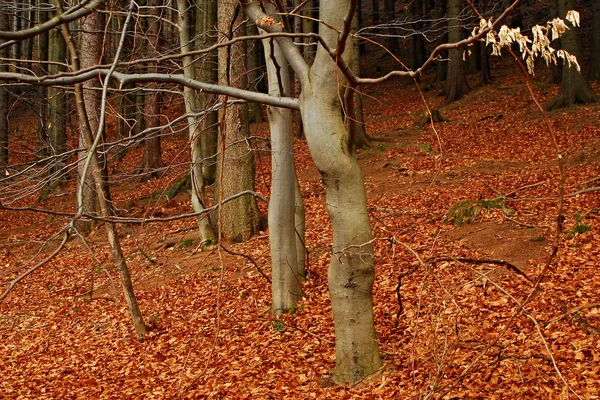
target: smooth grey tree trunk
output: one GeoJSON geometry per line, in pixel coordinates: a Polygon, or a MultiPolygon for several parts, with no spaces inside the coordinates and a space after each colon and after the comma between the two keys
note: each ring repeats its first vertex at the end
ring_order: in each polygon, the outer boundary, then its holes
{"type": "MultiPolygon", "coordinates": [[[[581,72],[576,69],[574,65],[569,66],[563,63],[562,74],[561,88],[558,96],[548,102],[544,108],[548,111],[570,106],[578,103],[582,104],[596,102],[599,98],[594,92],[586,76],[581,72]]],[[[583,60],[579,35],[579,28],[572,26],[571,23],[565,20],[570,29],[565,32],[561,38],[562,49],[575,56],[580,64],[583,63],[583,60]]],[[[563,20],[569,10],[574,10],[576,5],[575,0],[558,0],[558,11],[559,15],[563,20]]]]}
{"type": "MultiPolygon", "coordinates": [[[[302,292],[300,284],[304,277],[303,265],[298,262],[296,248],[297,244],[295,228],[295,214],[296,202],[295,195],[297,184],[293,155],[292,110],[268,106],[267,111],[271,137],[272,180],[268,213],[272,271],[272,313],[279,316],[289,310],[293,310],[302,296],[302,292]]],[[[273,96],[290,96],[291,90],[289,68],[286,60],[278,44],[272,39],[262,39],[267,70],[268,84],[268,92],[273,96]]],[[[277,10],[270,5],[265,8],[272,14],[277,10]]]]}
{"type": "MultiPolygon", "coordinates": [[[[191,201],[194,212],[201,212],[205,210],[206,206],[205,186],[202,171],[202,150],[200,136],[202,134],[200,120],[192,114],[197,113],[199,110],[197,103],[197,99],[193,89],[186,87],[184,89],[184,101],[187,115],[188,113],[188,128],[191,153],[191,166],[190,170],[191,190],[191,201]]],[[[187,54],[190,52],[190,12],[187,0],[177,0],[177,5],[179,13],[178,23],[180,44],[181,48],[184,76],[190,79],[195,79],[195,68],[193,64],[193,58],[187,54]]],[[[208,214],[204,214],[196,218],[200,236],[200,245],[203,250],[211,248],[216,244],[216,238],[211,226],[208,214]]]]}
{"type": "MultiPolygon", "coordinates": [[[[47,126],[48,128],[48,93],[47,95],[48,89],[46,86],[40,86],[37,88],[39,101],[37,109],[38,109],[38,142],[37,159],[44,159],[48,154],[48,147],[49,149],[47,126]]],[[[47,64],[44,62],[48,61],[49,39],[49,35],[47,31],[37,36],[38,56],[40,63],[36,69],[39,76],[47,75],[47,64]]],[[[49,12],[42,9],[38,11],[38,22],[40,25],[47,21],[49,17],[49,12]]]]}
{"type": "MultiPolygon", "coordinates": [[[[374,325],[372,297],[372,287],[374,279],[373,238],[369,221],[363,177],[354,153],[348,148],[348,132],[344,126],[340,110],[339,90],[337,76],[343,82],[342,77],[333,61],[323,48],[319,46],[314,63],[310,69],[308,79],[304,80],[300,103],[305,134],[315,165],[322,175],[326,189],[326,201],[333,228],[333,245],[328,280],[334,318],[336,343],[336,364],[334,372],[334,380],[339,383],[356,382],[377,372],[382,367],[374,325]]],[[[351,2],[347,0],[321,2],[320,18],[327,25],[342,31],[343,21],[351,2]]],[[[329,28],[321,28],[320,34],[331,47],[337,46],[338,35],[329,28]]],[[[343,57],[349,62],[352,57],[352,46],[349,42],[343,57]]]]}
{"type": "MultiPolygon", "coordinates": [[[[357,148],[367,149],[373,146],[368,135],[367,134],[364,120],[364,116],[362,96],[362,92],[353,90],[354,94],[350,100],[354,102],[353,108],[354,110],[354,117],[348,123],[354,124],[355,140],[354,146],[357,148]]],[[[360,61],[361,59],[359,39],[353,38],[352,43],[353,48],[351,66],[352,70],[356,76],[361,77],[360,61]]],[[[352,23],[352,32],[353,34],[357,32],[359,28],[358,11],[354,16],[352,23]]]]}

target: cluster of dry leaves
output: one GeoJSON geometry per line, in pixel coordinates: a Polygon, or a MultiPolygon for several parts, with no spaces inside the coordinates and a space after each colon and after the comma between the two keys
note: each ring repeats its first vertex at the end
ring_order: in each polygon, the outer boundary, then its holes
{"type": "MultiPolygon", "coordinates": [[[[477,88],[467,99],[441,110],[448,122],[416,129],[425,108],[416,89],[405,82],[392,82],[364,90],[368,133],[379,139],[373,148],[357,155],[364,170],[376,247],[377,272],[374,293],[376,326],[385,365],[381,375],[348,387],[333,387],[328,376],[334,364],[333,323],[327,288],[327,270],[331,232],[324,204],[324,189],[303,142],[296,143],[298,169],[307,212],[308,282],[304,285],[305,297],[295,312],[277,320],[269,314],[270,285],[248,259],[217,250],[200,254],[186,239],[168,247],[160,244],[193,230],[193,220],[121,227],[123,247],[135,281],[137,295],[151,332],[143,343],[136,342],[101,227],[92,233],[88,242],[100,264],[96,264],[81,242],[73,239],[57,258],[20,283],[0,305],[0,398],[479,398],[597,398],[600,391],[600,277],[597,273],[600,251],[599,197],[593,192],[564,198],[565,231],[561,233],[558,251],[533,297],[520,309],[535,285],[524,277],[497,265],[453,261],[457,259],[502,259],[521,268],[534,281],[542,271],[555,234],[558,185],[556,151],[522,80],[501,59],[495,71],[508,71],[488,87],[477,88]],[[442,223],[450,207],[464,200],[488,200],[523,188],[505,201],[514,212],[492,208],[483,210],[469,227],[469,241],[463,228],[442,223]],[[533,247],[543,251],[530,260],[533,247]]],[[[139,161],[139,150],[114,167],[114,202],[124,215],[167,216],[190,211],[189,199],[183,193],[171,200],[151,195],[177,181],[185,174],[186,146],[184,137],[164,141],[164,161],[172,165],[165,176],[142,185],[129,175],[139,161]]],[[[600,184],[600,106],[591,104],[549,114],[567,163],[564,192],[568,194],[600,184]]],[[[52,236],[67,221],[59,216],[1,211],[0,276],[4,282],[16,275],[10,271],[34,264],[58,244],[52,236]]],[[[246,243],[226,245],[228,249],[252,258],[265,274],[269,274],[268,231],[246,243]]],[[[269,157],[262,157],[257,167],[258,190],[268,197],[269,157]]],[[[72,195],[51,198],[45,206],[72,211],[72,195]]],[[[554,96],[557,89],[540,83],[533,88],[541,102],[554,96]]],[[[441,102],[434,90],[425,94],[432,107],[441,102]]],[[[252,127],[258,135],[267,136],[265,123],[252,127]]]]}

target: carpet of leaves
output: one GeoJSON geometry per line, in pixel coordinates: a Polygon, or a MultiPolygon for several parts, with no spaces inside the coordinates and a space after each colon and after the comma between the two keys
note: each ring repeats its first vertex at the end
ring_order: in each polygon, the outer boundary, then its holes
{"type": "MultiPolygon", "coordinates": [[[[519,312],[519,305],[531,292],[533,283],[514,273],[491,266],[446,261],[420,264],[429,257],[495,258],[445,235],[454,228],[442,222],[449,207],[463,200],[490,199],[528,185],[542,183],[517,193],[510,205],[515,211],[510,222],[501,210],[487,210],[476,221],[537,227],[549,249],[554,237],[559,179],[555,152],[549,133],[518,75],[498,76],[491,86],[477,88],[465,99],[441,110],[447,122],[415,129],[425,108],[415,87],[400,81],[365,89],[366,126],[370,135],[384,140],[358,154],[365,176],[375,237],[377,270],[374,291],[376,328],[385,365],[380,375],[352,386],[334,387],[328,378],[335,363],[332,314],[326,285],[331,231],[324,203],[324,189],[303,142],[296,143],[296,157],[307,214],[306,246],[310,252],[308,280],[304,286],[305,296],[295,312],[277,320],[269,314],[270,285],[249,261],[217,250],[201,253],[183,245],[166,248],[157,246],[166,236],[193,229],[193,221],[121,227],[123,247],[136,285],[138,299],[151,331],[143,343],[136,342],[101,226],[88,239],[94,258],[77,239],[70,242],[61,255],[17,285],[0,306],[0,398],[146,398],[369,398],[581,398],[596,399],[600,392],[600,200],[597,192],[565,198],[565,232],[561,232],[558,252],[533,299],[519,312]],[[414,268],[414,272],[401,279],[402,311],[399,315],[398,276],[414,268]],[[581,224],[590,230],[579,234],[572,229],[581,224]]],[[[128,175],[139,162],[139,149],[114,166],[114,201],[121,213],[145,217],[175,215],[191,209],[185,193],[169,201],[151,194],[177,182],[184,175],[187,145],[182,137],[164,141],[164,159],[171,167],[163,177],[143,184],[128,175]]],[[[600,173],[600,105],[581,106],[549,114],[566,162],[565,194],[598,185],[600,173]]],[[[58,244],[52,235],[64,225],[65,218],[1,211],[0,276],[4,281],[15,277],[14,269],[33,265],[58,244]]],[[[263,232],[247,243],[227,246],[252,258],[269,275],[268,232],[263,232]]],[[[269,157],[260,157],[257,169],[258,192],[269,196],[269,157]]],[[[73,196],[51,197],[48,206],[72,211],[73,196]]],[[[556,88],[540,83],[533,88],[542,103],[556,94],[556,88]]],[[[531,261],[526,273],[535,279],[545,266],[544,258],[531,261]]],[[[424,94],[431,107],[441,103],[435,87],[424,94]]],[[[266,136],[267,125],[255,124],[254,134],[266,136]]]]}

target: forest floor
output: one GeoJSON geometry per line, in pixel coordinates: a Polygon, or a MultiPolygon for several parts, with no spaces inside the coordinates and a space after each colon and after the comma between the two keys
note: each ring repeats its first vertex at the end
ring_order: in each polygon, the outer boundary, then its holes
{"type": "MultiPolygon", "coordinates": [[[[0,305],[0,398],[253,398],[344,398],[433,398],[460,399],[575,398],[596,399],[600,394],[600,195],[596,192],[573,194],[600,185],[600,104],[579,106],[545,114],[557,137],[566,169],[562,184],[552,137],[515,67],[500,59],[494,67],[495,79],[489,87],[478,86],[478,75],[469,77],[474,90],[463,100],[439,109],[447,122],[417,127],[426,108],[414,83],[398,80],[364,89],[366,126],[375,146],[357,153],[365,178],[376,248],[375,319],[384,367],[380,375],[350,387],[333,387],[329,376],[334,365],[334,330],[326,280],[332,234],[325,206],[324,188],[303,141],[296,142],[296,160],[307,216],[306,245],[309,252],[308,277],[298,310],[277,320],[269,314],[270,286],[248,257],[266,274],[270,275],[268,230],[243,243],[225,245],[241,257],[218,250],[196,252],[193,220],[120,227],[121,238],[142,311],[151,330],[143,344],[136,341],[120,289],[118,273],[111,264],[103,227],[96,227],[88,241],[93,257],[80,240],[72,240],[56,258],[19,283],[0,305]],[[546,270],[545,266],[556,236],[557,198],[561,184],[564,191],[564,228],[558,239],[558,252],[546,270]],[[455,226],[461,215],[448,213],[453,208],[473,217],[473,222],[455,226]],[[533,282],[544,272],[537,291],[533,282]],[[480,263],[475,260],[494,260],[498,263],[480,263]]],[[[122,161],[113,163],[113,201],[123,216],[174,216],[191,210],[188,193],[167,200],[166,190],[185,175],[188,146],[184,137],[163,140],[163,160],[169,167],[162,177],[141,184],[132,172],[140,161],[142,149],[131,151],[122,161]]],[[[64,216],[0,210],[0,280],[6,283],[50,254],[59,242],[56,235],[69,219],[64,216]]],[[[40,205],[35,192],[13,205],[73,211],[75,183],[71,183],[40,205]]],[[[270,158],[262,156],[257,164],[257,191],[269,197],[270,158]]],[[[424,97],[432,108],[442,105],[441,86],[424,77],[424,97]]],[[[558,88],[535,79],[534,94],[542,104],[557,93],[558,88]]],[[[14,155],[27,148],[27,118],[21,119],[23,142],[10,144],[14,155]]],[[[268,138],[266,122],[253,125],[253,133],[268,138]]]]}

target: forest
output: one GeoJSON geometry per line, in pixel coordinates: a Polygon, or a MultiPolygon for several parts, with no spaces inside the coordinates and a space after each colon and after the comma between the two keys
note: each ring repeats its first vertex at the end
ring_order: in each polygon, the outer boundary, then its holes
{"type": "Polygon", "coordinates": [[[597,398],[600,391],[600,159],[600,1],[588,0],[118,0],[0,0],[0,376],[0,398],[251,398],[428,399],[597,398]]]}

